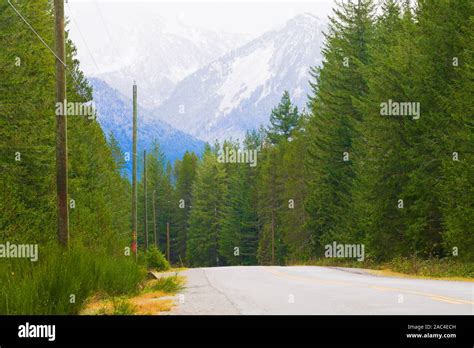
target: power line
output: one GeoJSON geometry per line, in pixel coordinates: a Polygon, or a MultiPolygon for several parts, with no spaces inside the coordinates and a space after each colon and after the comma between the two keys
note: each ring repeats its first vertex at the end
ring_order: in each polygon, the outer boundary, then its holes
{"type": "Polygon", "coordinates": [[[31,30],[39,39],[51,52],[66,68],[67,66],[56,54],[49,46],[44,40],[37,32],[32,26],[23,16],[15,7],[10,1],[11,0],[8,0],[8,2],[13,9],[28,26],[31,30]]]}
{"type": "Polygon", "coordinates": [[[10,1],[11,0],[8,0],[8,2],[13,9],[25,23],[30,29],[38,38],[43,44],[43,45],[47,47],[56,58],[56,59],[62,63],[73,79],[76,84],[76,86],[80,91],[80,85],[71,71],[62,59],[60,59],[57,55],[44,40],[33,27],[24,17],[10,1]]]}
{"type": "Polygon", "coordinates": [[[66,3],[69,10],[69,17],[73,19],[72,20],[74,23],[82,39],[91,58],[96,68],[97,73],[101,72],[96,61],[93,55],[92,54],[91,50],[90,50],[77,22],[73,16],[72,15],[72,10],[69,5],[67,1],[66,3]]]}

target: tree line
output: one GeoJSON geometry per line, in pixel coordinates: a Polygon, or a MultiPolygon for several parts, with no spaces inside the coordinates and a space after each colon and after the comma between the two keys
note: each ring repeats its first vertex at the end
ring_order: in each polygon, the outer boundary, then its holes
{"type": "Polygon", "coordinates": [[[366,258],[379,262],[399,257],[428,259],[443,258],[472,261],[474,257],[474,233],[471,222],[474,218],[473,107],[473,3],[467,0],[409,1],[383,0],[342,1],[335,9],[328,26],[322,66],[312,68],[307,110],[297,110],[286,91],[271,114],[269,126],[248,133],[243,141],[231,140],[207,146],[201,159],[189,152],[171,168],[164,165],[158,150],[149,155],[150,170],[159,167],[156,187],[163,195],[159,204],[160,244],[164,243],[164,221],[172,221],[172,260],[195,266],[278,264],[324,257],[324,246],[333,242],[365,245],[366,258]],[[255,150],[258,154],[256,167],[222,155],[230,149],[236,154],[255,150]]]}

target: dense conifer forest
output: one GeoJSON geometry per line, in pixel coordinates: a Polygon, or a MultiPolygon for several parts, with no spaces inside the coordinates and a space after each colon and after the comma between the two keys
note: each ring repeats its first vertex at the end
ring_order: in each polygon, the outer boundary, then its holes
{"type": "MultiPolygon", "coordinates": [[[[331,16],[323,53],[323,65],[312,68],[307,107],[300,109],[292,104],[291,95],[285,92],[269,116],[269,125],[249,132],[244,139],[231,139],[207,145],[202,157],[189,152],[172,164],[163,156],[158,140],[147,152],[147,218],[145,222],[143,165],[138,184],[138,254],[145,252],[145,223],[148,228],[148,245],[155,244],[162,253],[167,253],[167,224],[170,228],[170,263],[185,266],[267,265],[311,262],[325,257],[325,246],[334,242],[365,245],[365,260],[377,264],[397,259],[442,260],[471,266],[474,260],[474,105],[473,100],[474,2],[467,0],[371,1],[340,1],[331,16]]],[[[55,126],[55,56],[12,11],[7,1],[0,5],[0,174],[0,243],[38,243],[41,255],[50,255],[48,263],[61,263],[63,252],[56,247],[55,126]]],[[[69,190],[71,246],[78,260],[84,255],[95,254],[97,265],[69,260],[63,264],[73,273],[76,266],[97,271],[97,283],[91,284],[81,301],[100,287],[115,292],[102,283],[98,264],[121,264],[130,274],[117,289],[129,289],[143,277],[132,256],[123,254],[131,242],[131,182],[124,172],[128,158],[111,134],[104,134],[95,118],[68,117],[69,190]]],[[[29,307],[20,293],[29,285],[18,277],[32,266],[0,259],[0,286],[11,298],[0,297],[0,312],[45,312],[49,307],[36,304],[29,307]]],[[[13,2],[48,45],[54,47],[54,21],[51,0],[13,2]]],[[[92,101],[92,89],[81,69],[73,41],[67,40],[67,101],[86,103],[92,101]]],[[[59,305],[50,311],[69,313],[78,310],[59,305]]],[[[37,276],[38,288],[53,284],[37,276]]],[[[60,297],[80,287],[71,283],[60,297]]],[[[142,151],[137,162],[144,163],[142,151]]]]}

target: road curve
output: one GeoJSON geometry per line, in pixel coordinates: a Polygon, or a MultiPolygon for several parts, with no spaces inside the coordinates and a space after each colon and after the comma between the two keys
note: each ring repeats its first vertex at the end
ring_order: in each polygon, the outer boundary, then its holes
{"type": "Polygon", "coordinates": [[[400,315],[474,315],[474,282],[428,280],[378,276],[362,270],[342,268],[307,266],[280,267],[276,266],[238,266],[233,267],[199,268],[191,269],[181,272],[187,279],[186,289],[177,297],[177,306],[168,314],[175,315],[277,315],[284,314],[297,315],[353,315],[357,314],[400,315]]]}

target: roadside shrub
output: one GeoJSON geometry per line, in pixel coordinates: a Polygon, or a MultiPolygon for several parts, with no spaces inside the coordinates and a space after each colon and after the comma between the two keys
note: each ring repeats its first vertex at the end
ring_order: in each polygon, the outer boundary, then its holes
{"type": "Polygon", "coordinates": [[[153,246],[151,247],[150,247],[146,254],[146,261],[148,268],[153,269],[155,269],[159,271],[165,271],[170,269],[170,266],[164,255],[154,246],[153,246]]]}
{"type": "Polygon", "coordinates": [[[394,271],[402,273],[419,275],[421,276],[444,277],[463,277],[474,278],[474,263],[461,262],[451,258],[435,259],[427,259],[427,260],[415,258],[400,258],[402,257],[394,259],[385,266],[394,271]]]}

